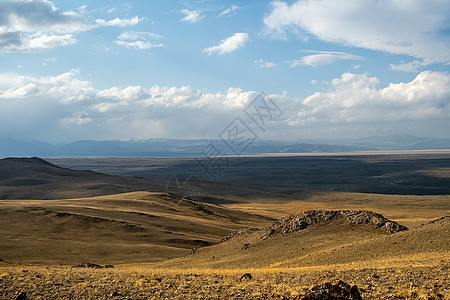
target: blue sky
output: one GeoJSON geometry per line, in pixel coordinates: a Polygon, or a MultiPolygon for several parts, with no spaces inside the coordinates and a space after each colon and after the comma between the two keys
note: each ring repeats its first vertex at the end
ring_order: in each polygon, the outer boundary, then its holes
{"type": "Polygon", "coordinates": [[[88,1],[0,0],[0,137],[36,139],[57,143],[83,139],[143,139],[155,137],[188,138],[214,138],[236,117],[242,115],[245,108],[259,92],[264,92],[284,113],[282,118],[272,122],[261,138],[291,140],[306,138],[354,138],[371,135],[400,133],[450,138],[450,3],[446,1],[305,0],[295,1],[88,1]]]}

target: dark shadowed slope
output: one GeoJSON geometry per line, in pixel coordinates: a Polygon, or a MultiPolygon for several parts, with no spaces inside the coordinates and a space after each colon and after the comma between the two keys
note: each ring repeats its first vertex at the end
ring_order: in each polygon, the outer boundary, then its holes
{"type": "MultiPolygon", "coordinates": [[[[51,159],[50,161],[60,166],[76,169],[88,169],[109,174],[123,176],[138,176],[148,178],[170,178],[176,174],[190,174],[203,181],[214,181],[226,184],[273,193],[281,193],[287,196],[306,189],[313,190],[406,195],[450,195],[450,154],[424,154],[380,155],[327,156],[265,157],[228,157],[226,165],[223,161],[220,166],[208,167],[210,162],[207,158],[197,159],[112,159],[108,158],[74,159],[51,159]],[[204,170],[210,168],[213,176],[204,170]]],[[[213,192],[206,185],[204,191],[213,192]]],[[[216,186],[211,186],[214,191],[216,186]]]]}
{"type": "Polygon", "coordinates": [[[103,174],[90,171],[74,170],[59,167],[39,158],[34,157],[32,158],[8,158],[0,160],[0,199],[54,199],[84,197],[89,197],[135,191],[158,191],[163,189],[163,186],[154,181],[148,179],[121,177],[103,174]]]}

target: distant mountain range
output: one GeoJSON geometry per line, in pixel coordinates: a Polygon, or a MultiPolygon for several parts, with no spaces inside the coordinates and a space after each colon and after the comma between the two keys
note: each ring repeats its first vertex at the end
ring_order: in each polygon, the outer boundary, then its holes
{"type": "MultiPolygon", "coordinates": [[[[63,157],[202,157],[208,152],[208,146],[212,144],[228,155],[236,154],[222,141],[210,139],[189,140],[173,139],[154,139],[121,141],[117,140],[107,141],[101,141],[83,140],[70,143],[53,145],[49,143],[36,140],[6,139],[0,139],[0,157],[18,156],[63,157]]],[[[425,138],[408,135],[391,135],[387,136],[374,136],[356,139],[340,140],[311,139],[298,141],[284,141],[258,140],[252,143],[245,151],[239,154],[248,155],[275,153],[309,153],[366,151],[383,150],[412,150],[435,149],[450,149],[450,139],[425,138]]]]}

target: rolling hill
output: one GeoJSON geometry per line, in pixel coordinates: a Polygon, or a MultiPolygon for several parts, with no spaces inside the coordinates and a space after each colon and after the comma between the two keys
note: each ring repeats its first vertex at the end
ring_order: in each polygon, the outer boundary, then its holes
{"type": "Polygon", "coordinates": [[[86,170],[73,170],[66,168],[62,168],[36,157],[30,158],[8,158],[0,160],[0,199],[57,199],[83,197],[88,197],[136,191],[156,191],[164,189],[164,186],[159,186],[156,182],[148,179],[114,176],[86,170]]]}
{"type": "Polygon", "coordinates": [[[198,203],[182,198],[159,193],[143,192],[128,193],[105,196],[59,200],[0,200],[0,258],[9,262],[22,262],[76,264],[94,261],[106,264],[112,263],[141,262],[159,261],[188,254],[193,249],[218,243],[225,236],[236,230],[257,226],[262,226],[272,223],[273,219],[210,204],[198,203]]]}
{"type": "Polygon", "coordinates": [[[351,264],[355,263],[369,267],[378,261],[399,260],[414,261],[418,256],[426,257],[430,260],[449,259],[450,240],[448,236],[450,229],[450,216],[444,217],[432,221],[411,230],[395,222],[388,220],[381,215],[366,211],[321,211],[314,210],[305,212],[279,220],[266,228],[250,229],[234,233],[226,238],[219,244],[201,249],[192,255],[161,264],[165,267],[176,268],[189,268],[198,267],[206,269],[235,268],[285,268],[329,266],[351,264]]]}

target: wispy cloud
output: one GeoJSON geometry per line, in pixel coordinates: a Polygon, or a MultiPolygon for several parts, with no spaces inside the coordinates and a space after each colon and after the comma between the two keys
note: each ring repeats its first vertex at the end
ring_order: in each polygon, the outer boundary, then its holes
{"type": "Polygon", "coordinates": [[[305,65],[311,66],[315,67],[321,65],[326,65],[334,63],[339,60],[358,60],[364,57],[343,52],[316,51],[313,52],[318,52],[317,54],[313,54],[301,57],[299,60],[293,60],[289,61],[290,67],[295,67],[305,65]]]}
{"type": "Polygon", "coordinates": [[[259,67],[264,68],[273,68],[277,66],[278,66],[278,64],[273,62],[267,62],[262,59],[259,59],[255,61],[255,65],[256,63],[259,67]]]}
{"type": "Polygon", "coordinates": [[[210,55],[214,53],[218,53],[220,55],[230,53],[240,48],[244,47],[249,38],[249,37],[248,33],[235,33],[235,34],[225,39],[223,39],[219,45],[209,47],[204,49],[203,53],[210,55]]]}
{"type": "Polygon", "coordinates": [[[407,63],[402,62],[401,64],[390,64],[391,69],[395,71],[401,71],[406,72],[417,73],[419,72],[418,68],[421,66],[423,66],[423,62],[419,60],[415,60],[407,63]]]}
{"type": "Polygon", "coordinates": [[[116,18],[112,20],[109,20],[97,19],[96,22],[99,26],[112,26],[123,27],[135,25],[139,23],[139,22],[143,20],[143,18],[138,18],[140,17],[136,16],[135,17],[127,19],[124,19],[116,18]]]}
{"type": "Polygon", "coordinates": [[[132,48],[140,50],[147,50],[153,48],[161,47],[164,45],[161,43],[155,44],[150,42],[138,40],[134,41],[129,41],[117,40],[113,42],[117,44],[117,45],[122,46],[129,48],[132,48]]]}
{"type": "Polygon", "coordinates": [[[152,33],[147,32],[143,32],[127,31],[129,32],[124,32],[120,34],[114,42],[118,45],[139,50],[147,50],[152,48],[163,47],[163,43],[156,43],[150,40],[154,39],[158,39],[163,36],[152,33]]]}
{"type": "Polygon", "coordinates": [[[204,17],[199,12],[195,10],[184,9],[180,11],[186,16],[181,19],[181,20],[187,22],[193,23],[197,23],[201,21],[204,17]]]}
{"type": "Polygon", "coordinates": [[[231,6],[231,7],[226,9],[219,14],[218,17],[221,17],[229,14],[239,9],[239,7],[235,5],[231,6]]]}

